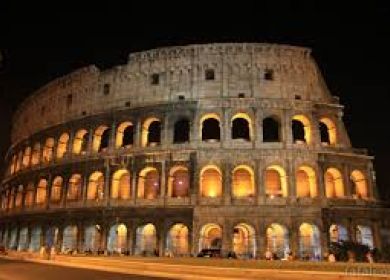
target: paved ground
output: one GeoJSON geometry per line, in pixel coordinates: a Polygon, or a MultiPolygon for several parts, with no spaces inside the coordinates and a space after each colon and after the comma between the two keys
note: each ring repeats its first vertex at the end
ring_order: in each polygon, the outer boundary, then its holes
{"type": "Polygon", "coordinates": [[[49,265],[13,260],[0,259],[0,280],[66,280],[126,280],[130,279],[149,280],[157,280],[168,279],[170,278],[151,277],[108,272],[85,269],[66,267],[49,265]]]}

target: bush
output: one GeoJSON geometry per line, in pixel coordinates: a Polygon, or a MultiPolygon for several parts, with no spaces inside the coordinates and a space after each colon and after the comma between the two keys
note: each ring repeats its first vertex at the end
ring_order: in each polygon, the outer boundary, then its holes
{"type": "Polygon", "coordinates": [[[363,262],[367,261],[366,256],[366,255],[370,250],[370,248],[366,245],[361,244],[359,243],[348,241],[341,241],[339,242],[332,242],[330,245],[330,250],[329,248],[330,253],[333,253],[338,261],[354,261],[363,262]]]}

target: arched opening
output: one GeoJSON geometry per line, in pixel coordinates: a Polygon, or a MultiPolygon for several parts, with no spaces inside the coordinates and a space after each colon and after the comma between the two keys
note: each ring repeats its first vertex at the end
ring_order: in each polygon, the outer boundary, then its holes
{"type": "Polygon", "coordinates": [[[18,246],[17,250],[20,251],[26,251],[28,248],[28,228],[26,227],[24,227],[20,229],[19,234],[19,239],[18,246]]]}
{"type": "Polygon", "coordinates": [[[40,180],[37,186],[36,199],[36,205],[43,204],[46,202],[47,190],[47,180],[45,179],[40,179],[40,180]]]}
{"type": "Polygon", "coordinates": [[[86,227],[84,235],[84,251],[92,253],[94,253],[101,249],[101,243],[102,233],[101,231],[102,229],[100,225],[96,224],[97,225],[91,225],[87,227],[86,227]]]}
{"type": "Polygon", "coordinates": [[[107,250],[111,253],[123,253],[127,251],[127,229],[126,225],[122,224],[116,224],[110,227],[107,245],[107,250]]]}
{"type": "Polygon", "coordinates": [[[23,156],[23,152],[21,151],[20,151],[17,158],[15,170],[16,172],[20,170],[22,167],[23,156]]]}
{"type": "Polygon", "coordinates": [[[285,170],[280,166],[278,165],[272,165],[268,167],[267,167],[265,171],[265,177],[264,175],[266,193],[267,197],[273,198],[276,197],[287,197],[288,192],[287,185],[287,179],[285,170]]]}
{"type": "Polygon", "coordinates": [[[344,197],[344,188],[343,179],[341,173],[338,169],[334,168],[328,168],[326,172],[325,173],[325,182],[326,196],[329,198],[339,198],[344,197]]]}
{"type": "Polygon", "coordinates": [[[202,227],[200,233],[199,248],[200,252],[202,249],[221,249],[222,247],[222,230],[220,226],[216,224],[207,224],[202,227]]]}
{"type": "Polygon", "coordinates": [[[63,178],[60,176],[56,176],[53,181],[52,183],[51,194],[51,202],[53,202],[55,203],[60,201],[61,200],[63,184],[63,178]]]}
{"type": "Polygon", "coordinates": [[[329,229],[329,234],[330,240],[331,242],[335,242],[337,243],[343,241],[347,241],[348,239],[348,234],[347,230],[343,225],[333,224],[332,224],[329,229]]]}
{"type": "Polygon", "coordinates": [[[43,160],[44,162],[48,162],[52,160],[53,159],[54,147],[54,142],[55,144],[54,138],[48,138],[45,143],[45,145],[43,151],[43,160]]]}
{"type": "Polygon", "coordinates": [[[175,122],[174,127],[174,132],[173,143],[184,143],[189,142],[190,136],[190,122],[188,119],[184,118],[181,119],[175,122]]]}
{"type": "Polygon", "coordinates": [[[67,151],[68,147],[69,138],[69,134],[65,133],[63,133],[60,137],[58,141],[57,152],[57,153],[56,157],[59,159],[63,158],[67,151]]]}
{"type": "Polygon", "coordinates": [[[217,166],[212,165],[208,165],[201,170],[200,175],[200,192],[202,197],[220,197],[222,194],[222,174],[220,170],[217,166]]]}
{"type": "Polygon", "coordinates": [[[172,168],[171,169],[169,175],[170,173],[170,175],[168,179],[168,196],[170,197],[174,197],[178,198],[182,197],[186,197],[188,196],[189,188],[189,182],[190,182],[188,169],[186,167],[180,166],[176,166],[172,168]]]}
{"type": "Polygon", "coordinates": [[[276,118],[272,117],[268,117],[263,119],[263,124],[262,122],[263,128],[263,142],[279,142],[281,141],[280,132],[280,124],[278,120],[276,118]]]}
{"type": "Polygon", "coordinates": [[[250,118],[247,114],[243,113],[239,113],[235,115],[234,115],[232,119],[232,139],[241,139],[249,141],[252,139],[253,132],[252,129],[252,122],[250,118]]]}
{"type": "Polygon", "coordinates": [[[111,198],[114,199],[120,199],[122,200],[129,199],[131,195],[131,187],[130,174],[128,170],[124,169],[120,169],[115,172],[113,176],[111,190],[111,198]]]}
{"type": "Polygon", "coordinates": [[[89,135],[88,131],[84,129],[80,129],[82,130],[77,131],[75,135],[75,138],[73,142],[73,153],[76,154],[84,154],[86,153],[88,149],[89,135]]]}
{"type": "Polygon", "coordinates": [[[150,167],[146,167],[140,173],[139,172],[137,198],[151,199],[155,199],[159,196],[160,186],[160,181],[159,174],[156,168],[150,167]]]}
{"type": "Polygon", "coordinates": [[[170,255],[177,256],[187,256],[189,253],[188,240],[189,236],[189,232],[188,227],[183,224],[179,223],[181,224],[176,224],[171,227],[168,233],[167,240],[167,250],[170,255]]]}
{"type": "Polygon", "coordinates": [[[73,253],[71,252],[77,251],[77,241],[78,229],[76,225],[70,225],[66,227],[65,227],[63,231],[63,236],[61,252],[65,253],[66,254],[73,253]]]}
{"type": "Polygon", "coordinates": [[[104,197],[104,177],[102,172],[96,171],[90,175],[87,190],[87,199],[90,200],[102,200],[104,197]]]}
{"type": "Polygon", "coordinates": [[[32,206],[34,202],[34,196],[35,192],[34,188],[34,184],[30,182],[27,186],[26,191],[25,197],[24,206],[27,207],[27,208],[32,206]]]}
{"type": "Polygon", "coordinates": [[[142,128],[142,135],[141,139],[142,147],[152,146],[156,146],[160,144],[161,142],[161,122],[159,119],[155,118],[148,118],[148,119],[144,121],[142,128]]]}
{"type": "Polygon", "coordinates": [[[73,174],[69,180],[67,196],[67,200],[70,201],[77,201],[81,199],[82,183],[82,176],[79,174],[73,174]]]}
{"type": "Polygon", "coordinates": [[[300,166],[297,171],[296,174],[296,187],[297,197],[310,197],[312,198],[317,196],[317,188],[316,177],[314,169],[308,166],[300,166]]]}
{"type": "Polygon", "coordinates": [[[331,119],[327,118],[321,118],[319,124],[320,133],[321,143],[325,144],[329,144],[333,145],[336,144],[337,140],[337,132],[336,127],[334,123],[331,119]]]}
{"type": "Polygon", "coordinates": [[[267,249],[275,255],[276,255],[277,259],[286,259],[289,253],[290,253],[289,240],[289,234],[287,228],[284,226],[276,223],[272,223],[266,230],[266,243],[267,249]]]}
{"type": "Polygon", "coordinates": [[[31,237],[29,247],[29,251],[34,252],[38,252],[40,249],[42,244],[41,243],[41,239],[42,231],[41,227],[37,226],[35,227],[33,227],[31,233],[31,237]]]}
{"type": "Polygon", "coordinates": [[[18,188],[16,188],[15,206],[15,208],[20,208],[22,206],[23,198],[23,194],[24,190],[23,185],[19,185],[18,188]]]}
{"type": "Polygon", "coordinates": [[[355,193],[357,198],[362,198],[364,199],[368,198],[368,193],[367,182],[365,177],[363,173],[359,170],[353,170],[350,177],[353,183],[354,187],[354,191],[355,193]]]}
{"type": "Polygon", "coordinates": [[[371,227],[362,225],[357,225],[356,228],[356,241],[361,244],[368,246],[371,250],[372,249],[374,248],[374,244],[373,235],[371,227]]]}
{"type": "Polygon", "coordinates": [[[292,120],[292,126],[293,142],[296,143],[305,143],[310,144],[311,140],[311,125],[309,119],[303,115],[295,115],[292,120]]]}
{"type": "Polygon", "coordinates": [[[321,255],[320,236],[319,228],[315,225],[306,223],[302,223],[299,229],[299,252],[301,259],[307,260],[311,260],[320,259],[321,255]]]}
{"type": "Polygon", "coordinates": [[[235,225],[233,232],[233,250],[237,257],[242,258],[255,258],[256,250],[255,231],[253,227],[247,224],[241,224],[235,225]]]}
{"type": "Polygon", "coordinates": [[[220,128],[220,119],[218,115],[216,114],[210,113],[212,114],[207,114],[201,118],[201,137],[202,141],[213,142],[220,141],[221,137],[220,128]]]}
{"type": "Polygon", "coordinates": [[[15,168],[17,160],[17,156],[15,155],[13,155],[12,158],[9,168],[10,172],[11,175],[15,173],[15,168]]]}
{"type": "Polygon", "coordinates": [[[54,246],[57,246],[58,238],[59,229],[58,228],[54,226],[51,226],[47,228],[46,232],[45,245],[49,247],[50,248],[54,246]]]}
{"type": "Polygon", "coordinates": [[[31,165],[35,165],[39,164],[40,160],[40,143],[35,143],[34,147],[33,148],[32,156],[31,161],[31,165]]]}
{"type": "Polygon", "coordinates": [[[147,224],[142,226],[139,226],[136,230],[136,240],[135,253],[136,255],[149,256],[155,256],[157,251],[157,236],[156,229],[154,225],[150,223],[147,224]]]}
{"type": "Polygon", "coordinates": [[[16,250],[17,248],[17,228],[15,227],[11,229],[10,235],[8,243],[8,248],[12,250],[16,250]]]}
{"type": "Polygon", "coordinates": [[[132,146],[134,141],[134,127],[132,123],[130,122],[123,122],[118,126],[117,130],[115,146],[117,148],[125,147],[127,148],[132,146]]]}
{"type": "Polygon", "coordinates": [[[22,164],[24,168],[28,167],[30,165],[31,155],[31,147],[26,147],[24,151],[23,159],[22,164]]]}
{"type": "Polygon", "coordinates": [[[249,167],[244,165],[240,165],[235,168],[232,175],[233,181],[232,191],[233,197],[238,197],[236,198],[245,197],[253,197],[255,193],[254,174],[253,170],[249,167]]]}
{"type": "Polygon", "coordinates": [[[96,152],[103,152],[107,150],[109,146],[110,130],[107,126],[103,125],[101,126],[100,126],[95,130],[93,140],[93,151],[96,152]]]}

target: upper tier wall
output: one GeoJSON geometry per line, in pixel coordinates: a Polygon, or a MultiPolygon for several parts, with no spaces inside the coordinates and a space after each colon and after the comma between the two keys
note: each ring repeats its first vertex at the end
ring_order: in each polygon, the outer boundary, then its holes
{"type": "Polygon", "coordinates": [[[318,68],[308,49],[283,45],[234,43],[236,44],[213,44],[163,48],[130,54],[128,63],[102,72],[95,66],[86,67],[48,83],[24,101],[15,113],[11,138],[14,144],[43,129],[79,118],[125,107],[135,107],[150,104],[176,101],[179,95],[184,96],[186,100],[197,100],[207,98],[237,97],[240,92],[246,97],[261,98],[279,98],[294,99],[297,95],[303,100],[324,103],[335,103],[328,91],[318,68]],[[208,68],[215,71],[215,80],[205,80],[205,72],[208,68]],[[264,76],[267,70],[273,70],[273,80],[267,80],[264,76]],[[157,85],[152,84],[152,74],[159,74],[157,85]],[[104,84],[109,84],[108,93],[104,91],[104,84]]]}

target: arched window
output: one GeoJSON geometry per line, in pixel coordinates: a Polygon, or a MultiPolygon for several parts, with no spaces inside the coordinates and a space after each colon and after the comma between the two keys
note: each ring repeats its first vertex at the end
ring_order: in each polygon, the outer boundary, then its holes
{"type": "Polygon", "coordinates": [[[341,173],[338,169],[334,168],[328,168],[326,172],[325,173],[325,182],[326,196],[329,198],[335,198],[335,197],[339,198],[344,197],[344,186],[343,179],[341,173]]]}
{"type": "Polygon", "coordinates": [[[14,174],[15,173],[15,169],[17,160],[17,155],[13,155],[12,158],[9,169],[10,169],[10,174],[14,174]]]}
{"type": "Polygon", "coordinates": [[[82,187],[82,178],[80,174],[73,174],[69,180],[68,186],[67,199],[69,201],[76,201],[81,199],[82,187]]]}
{"type": "Polygon", "coordinates": [[[86,153],[88,149],[89,135],[88,131],[84,129],[81,129],[75,134],[75,138],[73,144],[73,153],[76,154],[84,154],[86,153]]]}
{"type": "Polygon", "coordinates": [[[311,127],[309,119],[303,115],[295,115],[292,120],[292,124],[293,142],[296,143],[305,143],[309,144],[311,141],[311,127]]]}
{"type": "Polygon", "coordinates": [[[34,189],[34,184],[30,182],[27,186],[26,191],[24,205],[26,207],[31,207],[33,205],[34,201],[35,190],[34,189]]]}
{"type": "Polygon", "coordinates": [[[371,227],[362,225],[357,225],[356,228],[356,241],[361,244],[368,246],[371,250],[372,249],[374,248],[374,244],[373,235],[371,227]]]}
{"type": "Polygon", "coordinates": [[[160,145],[161,141],[161,122],[159,119],[155,118],[148,118],[148,119],[144,121],[142,128],[142,137],[141,142],[143,147],[160,145]]]}
{"type": "Polygon", "coordinates": [[[107,126],[101,125],[103,126],[100,126],[95,130],[93,140],[93,151],[96,152],[102,152],[106,151],[109,145],[110,131],[110,130],[107,126]]]}
{"type": "Polygon", "coordinates": [[[156,168],[151,167],[147,167],[142,170],[139,175],[138,182],[138,191],[137,198],[151,199],[155,199],[159,196],[160,186],[160,181],[159,174],[156,168]]]}
{"type": "Polygon", "coordinates": [[[254,178],[254,174],[252,168],[249,167],[244,165],[241,165],[236,167],[233,171],[233,187],[232,189],[233,197],[253,197],[255,193],[254,178]]]}
{"type": "Polygon", "coordinates": [[[18,155],[18,156],[15,169],[16,172],[20,170],[22,166],[23,154],[23,153],[21,150],[18,155]]]}
{"type": "Polygon", "coordinates": [[[40,143],[35,143],[35,145],[34,145],[32,154],[31,163],[32,165],[36,165],[39,164],[40,160],[40,143]]]}
{"type": "Polygon", "coordinates": [[[171,197],[186,197],[188,196],[189,188],[189,173],[187,168],[182,166],[174,166],[170,171],[170,176],[168,182],[168,196],[171,197]]]}
{"type": "Polygon", "coordinates": [[[188,119],[184,118],[175,122],[174,127],[174,133],[173,142],[176,143],[182,143],[189,142],[190,136],[190,122],[188,119]]]}
{"type": "Polygon", "coordinates": [[[218,167],[217,167],[213,165],[210,165],[203,168],[200,173],[200,192],[202,197],[220,197],[222,194],[222,174],[218,167]]]}
{"type": "Polygon", "coordinates": [[[130,122],[124,122],[119,125],[117,129],[116,140],[116,148],[126,147],[130,147],[133,145],[134,139],[134,127],[132,123],[130,122]]]}
{"type": "Polygon", "coordinates": [[[84,250],[87,251],[96,253],[100,247],[100,246],[102,239],[102,229],[100,225],[96,224],[97,225],[90,225],[85,228],[84,235],[84,241],[85,239],[84,246],[84,250]]]}
{"type": "Polygon", "coordinates": [[[296,187],[297,197],[312,197],[312,198],[317,196],[317,188],[316,177],[314,169],[308,166],[300,166],[297,171],[296,174],[296,187]]]}
{"type": "Polygon", "coordinates": [[[47,190],[47,180],[45,179],[40,179],[40,180],[37,187],[36,200],[36,204],[43,204],[46,202],[47,190]]]}
{"type": "Polygon", "coordinates": [[[321,256],[320,233],[318,227],[315,225],[306,223],[302,223],[299,229],[299,249],[300,257],[303,259],[311,259],[311,260],[320,258],[321,256]]]}
{"type": "Polygon", "coordinates": [[[337,140],[337,131],[336,127],[334,123],[331,119],[327,118],[324,118],[320,119],[319,127],[320,131],[321,143],[329,144],[333,145],[336,144],[337,140]]]}
{"type": "Polygon", "coordinates": [[[58,159],[63,158],[63,157],[66,153],[68,148],[69,134],[65,133],[63,133],[60,137],[58,141],[57,154],[56,156],[58,159]]]}
{"type": "Polygon", "coordinates": [[[61,250],[63,253],[72,252],[76,250],[77,250],[77,241],[78,229],[76,225],[70,225],[66,227],[65,227],[63,231],[63,235],[62,246],[61,250]]]}
{"type": "Polygon", "coordinates": [[[170,229],[167,236],[167,250],[174,256],[187,256],[189,253],[188,238],[189,240],[189,232],[188,227],[183,224],[174,224],[170,229]]]}
{"type": "Polygon", "coordinates": [[[63,178],[60,176],[56,176],[53,181],[52,183],[51,194],[51,202],[58,202],[61,200],[61,196],[63,184],[63,178]]]}
{"type": "Polygon", "coordinates": [[[202,141],[207,141],[211,142],[216,141],[220,141],[221,136],[220,131],[220,120],[217,114],[207,114],[201,118],[201,125],[202,141]]]}
{"type": "Polygon", "coordinates": [[[117,253],[121,253],[126,251],[127,243],[127,229],[126,225],[122,224],[116,224],[112,226],[111,226],[107,240],[107,250],[111,253],[115,252],[117,253]]]}
{"type": "Polygon", "coordinates": [[[22,164],[24,168],[28,167],[30,165],[31,155],[31,147],[26,147],[24,152],[23,159],[23,164],[22,164]]]}
{"type": "Polygon", "coordinates": [[[16,189],[15,206],[16,208],[20,208],[22,205],[23,200],[23,196],[24,190],[23,185],[19,185],[17,189],[16,189]]]}
{"type": "Polygon", "coordinates": [[[48,162],[52,160],[53,159],[54,145],[54,138],[48,138],[45,143],[45,145],[43,151],[42,157],[44,162],[48,162]]]}
{"type": "Polygon", "coordinates": [[[252,129],[252,122],[250,118],[247,114],[243,113],[239,113],[235,115],[234,115],[232,119],[232,131],[231,129],[232,135],[232,139],[241,139],[249,141],[252,139],[253,132],[252,129]]]}
{"type": "Polygon", "coordinates": [[[236,255],[240,258],[255,258],[256,254],[256,236],[254,228],[250,225],[242,223],[235,226],[233,232],[233,250],[236,255]]]}
{"type": "Polygon", "coordinates": [[[330,241],[333,242],[347,241],[348,239],[348,234],[347,230],[344,226],[335,224],[332,224],[329,229],[329,233],[330,241]]]}
{"type": "Polygon", "coordinates": [[[363,173],[359,170],[353,170],[350,177],[353,183],[354,187],[354,191],[355,193],[357,198],[362,198],[364,199],[368,198],[368,193],[367,182],[365,177],[363,173]]]}
{"type": "Polygon", "coordinates": [[[202,227],[200,231],[199,248],[200,252],[203,249],[221,249],[222,247],[222,229],[219,225],[215,224],[207,224],[202,227]]]}
{"type": "Polygon", "coordinates": [[[87,199],[90,200],[100,200],[104,198],[104,177],[102,172],[96,171],[90,175],[88,184],[87,193],[87,199]]]}
{"type": "Polygon", "coordinates": [[[276,118],[272,117],[268,117],[263,119],[263,142],[279,142],[281,141],[280,134],[280,124],[276,118]]]}
{"type": "Polygon", "coordinates": [[[131,195],[131,188],[130,173],[125,169],[120,169],[115,172],[113,176],[112,184],[111,189],[111,198],[114,199],[129,199],[131,195]]]}
{"type": "Polygon", "coordinates": [[[287,182],[286,173],[284,169],[280,166],[278,165],[273,165],[266,168],[265,173],[264,179],[265,181],[266,195],[271,198],[278,197],[287,197],[288,192],[287,187],[287,182]]]}
{"type": "Polygon", "coordinates": [[[155,226],[150,223],[145,225],[141,226],[136,229],[136,239],[135,254],[137,255],[141,254],[145,256],[155,256],[155,254],[157,247],[157,232],[155,226]]]}
{"type": "Polygon", "coordinates": [[[289,245],[289,234],[287,229],[285,226],[275,223],[273,223],[267,228],[266,233],[266,242],[267,250],[268,250],[277,255],[278,259],[288,258],[286,257],[289,255],[287,255],[290,250],[289,245]]]}

